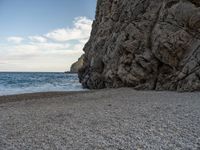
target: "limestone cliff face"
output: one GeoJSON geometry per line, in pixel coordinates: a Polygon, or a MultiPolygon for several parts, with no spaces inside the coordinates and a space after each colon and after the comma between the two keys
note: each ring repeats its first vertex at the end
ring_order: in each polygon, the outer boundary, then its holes
{"type": "Polygon", "coordinates": [[[71,73],[78,73],[78,70],[83,66],[83,62],[84,56],[83,54],[78,60],[78,61],[72,64],[70,70],[71,73]]]}
{"type": "Polygon", "coordinates": [[[84,87],[93,89],[110,87],[113,88],[125,86],[133,87],[136,89],[159,90],[174,90],[187,91],[200,90],[200,0],[98,0],[97,5],[96,15],[90,39],[84,48],[85,55],[84,64],[79,73],[80,80],[84,87]]]}

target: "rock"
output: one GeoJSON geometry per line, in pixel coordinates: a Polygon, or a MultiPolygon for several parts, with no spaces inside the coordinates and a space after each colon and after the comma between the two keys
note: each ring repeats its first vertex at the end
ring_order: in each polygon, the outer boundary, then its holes
{"type": "Polygon", "coordinates": [[[83,54],[78,60],[78,61],[71,65],[70,72],[73,73],[78,73],[78,70],[83,66],[83,62],[84,56],[83,54]]]}
{"type": "Polygon", "coordinates": [[[98,0],[97,3],[96,17],[93,25],[90,39],[84,48],[85,56],[82,68],[79,71],[79,75],[80,81],[84,87],[92,89],[105,88],[116,88],[126,86],[142,90],[162,90],[185,91],[191,91],[200,90],[200,2],[197,0],[115,0],[98,0]]]}

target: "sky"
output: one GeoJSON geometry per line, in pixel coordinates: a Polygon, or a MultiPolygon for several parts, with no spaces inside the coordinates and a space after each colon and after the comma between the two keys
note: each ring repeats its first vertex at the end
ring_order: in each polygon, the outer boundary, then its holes
{"type": "Polygon", "coordinates": [[[95,16],[96,0],[0,0],[0,71],[18,71],[59,72],[69,70],[71,64],[77,60],[81,56],[83,47],[89,38],[91,30],[91,26],[95,16]]]}

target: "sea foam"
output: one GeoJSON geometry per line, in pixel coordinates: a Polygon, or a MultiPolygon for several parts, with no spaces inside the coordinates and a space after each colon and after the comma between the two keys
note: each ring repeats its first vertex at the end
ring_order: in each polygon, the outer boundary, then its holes
{"type": "Polygon", "coordinates": [[[0,95],[9,95],[27,93],[41,92],[60,91],[79,91],[84,90],[79,82],[78,75],[76,74],[53,73],[16,73],[4,72],[6,73],[1,72],[0,75],[0,95]]]}

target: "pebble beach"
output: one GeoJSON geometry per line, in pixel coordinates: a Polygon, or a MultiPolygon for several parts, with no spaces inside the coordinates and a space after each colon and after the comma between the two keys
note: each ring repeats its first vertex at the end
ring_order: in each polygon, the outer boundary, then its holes
{"type": "Polygon", "coordinates": [[[76,92],[57,92],[41,93],[6,96],[0,97],[0,150],[24,150],[45,149],[43,150],[56,149],[60,150],[69,149],[78,150],[82,149],[89,150],[97,149],[114,150],[152,149],[156,150],[161,149],[200,149],[200,93],[155,92],[149,91],[136,91],[130,88],[123,88],[119,89],[110,89],[76,92]]]}

